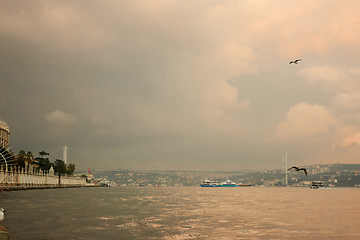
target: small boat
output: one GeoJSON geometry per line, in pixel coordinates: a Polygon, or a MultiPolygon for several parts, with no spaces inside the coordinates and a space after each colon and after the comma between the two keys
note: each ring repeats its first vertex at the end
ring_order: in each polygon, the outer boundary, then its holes
{"type": "Polygon", "coordinates": [[[239,185],[234,182],[233,182],[229,180],[228,180],[224,182],[223,182],[218,186],[223,187],[238,187],[239,185]]]}
{"type": "Polygon", "coordinates": [[[199,185],[202,187],[219,187],[219,183],[218,185],[217,181],[209,180],[205,180],[202,182],[203,183],[199,185]]]}
{"type": "Polygon", "coordinates": [[[325,183],[322,181],[313,181],[311,185],[310,186],[311,189],[325,189],[326,187],[325,188],[325,183]]]}

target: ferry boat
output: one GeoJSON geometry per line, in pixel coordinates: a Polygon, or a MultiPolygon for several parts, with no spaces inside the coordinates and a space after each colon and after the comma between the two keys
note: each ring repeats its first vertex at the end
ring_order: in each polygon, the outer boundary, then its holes
{"type": "Polygon", "coordinates": [[[322,181],[313,181],[311,185],[310,186],[311,189],[325,189],[326,187],[325,188],[325,183],[322,181]]]}
{"type": "Polygon", "coordinates": [[[202,187],[219,187],[219,183],[218,185],[217,181],[208,180],[204,180],[201,185],[200,183],[201,188],[202,187]]]}
{"type": "Polygon", "coordinates": [[[234,182],[233,182],[229,180],[226,181],[221,183],[220,186],[221,187],[238,187],[239,185],[234,182]]]}
{"type": "Polygon", "coordinates": [[[219,184],[217,181],[209,180],[204,180],[200,186],[203,187],[248,187],[252,186],[252,184],[238,183],[233,182],[229,180],[226,181],[219,184]]]}

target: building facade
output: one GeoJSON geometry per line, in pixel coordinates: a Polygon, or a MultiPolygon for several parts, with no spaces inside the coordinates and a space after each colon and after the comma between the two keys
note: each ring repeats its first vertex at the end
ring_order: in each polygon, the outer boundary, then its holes
{"type": "Polygon", "coordinates": [[[8,124],[2,120],[0,118],[0,147],[7,149],[8,149],[9,141],[9,137],[10,133],[8,124]]]}

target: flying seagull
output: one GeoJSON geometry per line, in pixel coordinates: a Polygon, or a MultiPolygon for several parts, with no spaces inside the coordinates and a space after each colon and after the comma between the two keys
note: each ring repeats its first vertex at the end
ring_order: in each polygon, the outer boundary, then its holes
{"type": "Polygon", "coordinates": [[[1,208],[0,211],[0,222],[2,223],[4,221],[5,213],[5,209],[1,208]]]}
{"type": "Polygon", "coordinates": [[[301,59],[295,59],[297,60],[290,61],[289,64],[294,64],[292,63],[297,64],[298,64],[299,61],[301,61],[301,59]]]}
{"type": "Polygon", "coordinates": [[[304,168],[299,168],[295,166],[294,166],[290,168],[289,167],[288,171],[292,169],[295,169],[297,171],[304,171],[305,175],[307,175],[307,170],[304,168]]]}

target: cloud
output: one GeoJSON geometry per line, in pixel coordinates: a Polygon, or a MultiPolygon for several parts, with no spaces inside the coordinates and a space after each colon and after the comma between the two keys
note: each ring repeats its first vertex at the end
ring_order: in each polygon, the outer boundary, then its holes
{"type": "Polygon", "coordinates": [[[329,131],[331,126],[333,126],[337,121],[332,117],[330,113],[324,106],[318,105],[312,105],[305,103],[299,103],[288,110],[286,120],[279,123],[277,127],[277,136],[282,139],[302,138],[325,133],[329,131]]]}
{"type": "Polygon", "coordinates": [[[206,103],[211,105],[209,106],[211,107],[225,109],[229,110],[232,109],[245,109],[249,107],[249,101],[247,100],[243,100],[239,103],[238,89],[234,86],[233,86],[226,81],[225,80],[223,81],[217,81],[212,84],[208,84],[206,91],[205,89],[206,99],[206,103]]]}
{"type": "Polygon", "coordinates": [[[47,122],[52,124],[66,126],[70,126],[77,122],[77,118],[73,115],[66,113],[60,110],[54,110],[54,111],[45,115],[45,119],[47,122]]]}
{"type": "MultiPolygon", "coordinates": [[[[192,169],[202,169],[205,161],[210,169],[229,168],[231,162],[243,161],[240,168],[273,166],[269,156],[277,156],[284,143],[273,141],[271,146],[267,143],[275,129],[279,139],[297,139],[315,135],[320,144],[312,147],[316,160],[322,149],[359,132],[359,128],[339,134],[339,130],[355,124],[360,95],[358,60],[360,45],[359,15],[360,1],[339,2],[322,0],[316,1],[251,1],[198,1],[166,0],[141,2],[129,1],[61,1],[41,0],[36,2],[18,1],[3,1],[0,10],[0,107],[2,116],[12,128],[12,142],[19,150],[30,144],[34,151],[37,146],[47,145],[54,148],[64,142],[78,149],[86,147],[95,156],[99,151],[129,168],[144,160],[152,168],[171,165],[192,169]],[[288,60],[302,57],[301,64],[289,67],[288,60]],[[29,92],[35,93],[29,102],[29,92]],[[31,126],[23,124],[24,118],[31,126]],[[336,132],[331,131],[336,123],[336,132]],[[24,117],[19,119],[19,111],[24,117]]],[[[299,146],[299,141],[288,141],[293,147],[293,155],[311,159],[309,151],[303,151],[307,144],[299,146]]],[[[90,163],[85,159],[83,165],[92,164],[107,168],[117,168],[111,163],[90,163]]]]}
{"type": "Polygon", "coordinates": [[[347,109],[352,110],[356,108],[360,107],[360,93],[340,93],[336,95],[333,101],[333,104],[347,109]]]}
{"type": "Polygon", "coordinates": [[[227,40],[224,44],[223,49],[220,49],[222,54],[224,55],[219,57],[224,60],[225,65],[225,73],[229,76],[235,76],[241,73],[256,73],[256,65],[254,66],[255,61],[257,57],[255,53],[251,47],[244,44],[235,43],[238,40],[233,40],[227,40]]]}
{"type": "Polygon", "coordinates": [[[107,116],[94,115],[91,120],[93,124],[107,124],[111,123],[111,121],[109,117],[107,116]]]}
{"type": "Polygon", "coordinates": [[[360,76],[360,69],[354,68],[350,68],[349,70],[349,74],[350,73],[358,77],[360,76]]]}
{"type": "Polygon", "coordinates": [[[357,144],[355,145],[360,146],[360,132],[357,133],[352,135],[348,137],[342,141],[342,146],[346,147],[352,144],[357,144]]]}
{"type": "Polygon", "coordinates": [[[309,84],[314,85],[338,87],[340,83],[344,80],[345,76],[344,73],[336,69],[325,66],[321,67],[315,67],[311,68],[303,69],[299,71],[300,75],[305,76],[308,80],[309,84]]]}

